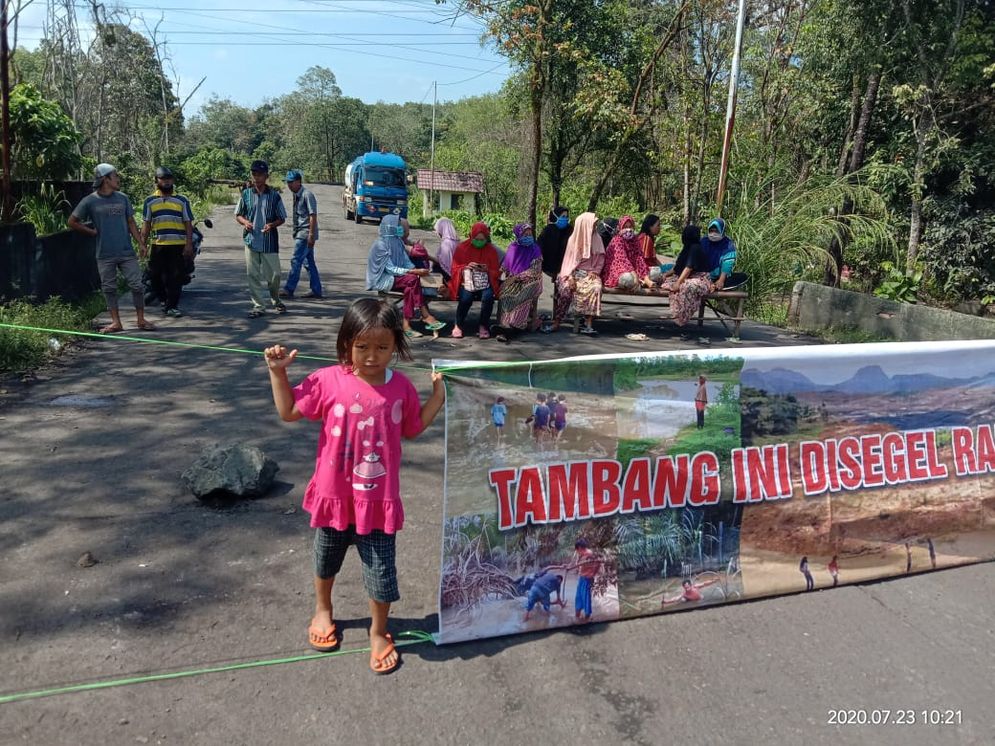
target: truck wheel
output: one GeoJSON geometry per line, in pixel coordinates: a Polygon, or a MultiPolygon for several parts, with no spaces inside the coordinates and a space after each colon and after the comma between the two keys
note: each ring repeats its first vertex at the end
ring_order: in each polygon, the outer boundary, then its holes
{"type": "Polygon", "coordinates": [[[361,224],[363,223],[363,219],[362,215],[358,212],[358,208],[354,216],[355,222],[357,224],[361,224]]]}

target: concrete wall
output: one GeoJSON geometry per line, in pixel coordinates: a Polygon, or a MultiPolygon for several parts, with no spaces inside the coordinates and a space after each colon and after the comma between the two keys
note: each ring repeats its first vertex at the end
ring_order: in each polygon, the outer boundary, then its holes
{"type": "Polygon", "coordinates": [[[995,321],[945,310],[891,301],[874,296],[806,282],[797,282],[793,289],[788,318],[789,323],[802,330],[813,331],[829,328],[855,328],[874,336],[900,341],[912,341],[995,338],[995,321]]]}

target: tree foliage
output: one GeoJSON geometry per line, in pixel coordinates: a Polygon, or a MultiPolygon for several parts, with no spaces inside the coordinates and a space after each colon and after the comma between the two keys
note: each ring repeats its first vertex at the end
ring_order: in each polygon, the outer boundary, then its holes
{"type": "Polygon", "coordinates": [[[34,85],[22,83],[13,88],[10,100],[10,114],[12,138],[11,152],[14,178],[65,180],[80,168],[81,160],[79,145],[82,138],[74,123],[56,102],[45,99],[34,85]]]}

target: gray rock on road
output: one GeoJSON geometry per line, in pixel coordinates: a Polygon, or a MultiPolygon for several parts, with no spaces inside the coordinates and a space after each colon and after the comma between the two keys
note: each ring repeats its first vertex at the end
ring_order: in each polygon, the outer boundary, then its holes
{"type": "Polygon", "coordinates": [[[180,477],[195,496],[201,499],[220,496],[257,497],[263,495],[270,488],[280,466],[257,447],[240,443],[224,445],[215,445],[202,454],[180,477]]]}

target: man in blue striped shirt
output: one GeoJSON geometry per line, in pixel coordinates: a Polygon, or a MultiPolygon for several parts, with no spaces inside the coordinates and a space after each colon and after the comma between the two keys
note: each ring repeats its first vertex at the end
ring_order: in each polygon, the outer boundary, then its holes
{"type": "Polygon", "coordinates": [[[267,184],[269,168],[265,161],[257,160],[252,163],[250,168],[253,186],[243,191],[235,211],[236,220],[243,228],[247,276],[252,305],[249,318],[259,318],[265,314],[264,289],[268,291],[270,304],[277,313],[285,313],[287,309],[279,297],[281,269],[280,265],[277,228],[286,221],[286,212],[280,195],[267,184]]]}
{"type": "Polygon", "coordinates": [[[184,257],[193,257],[192,230],[192,212],[188,198],[174,194],[174,176],[167,167],[159,167],[156,172],[157,192],[144,201],[142,235],[143,245],[151,233],[152,243],[149,270],[153,292],[163,301],[163,314],[175,317],[183,316],[178,306],[185,275],[184,257]]]}

